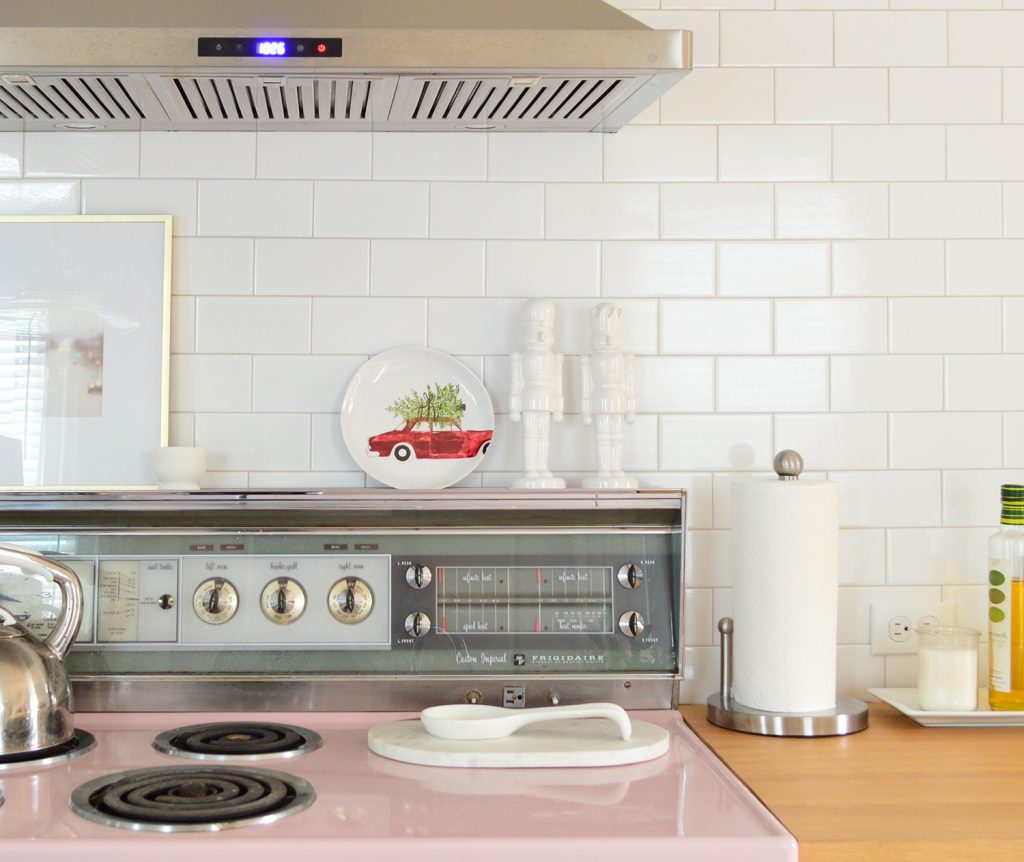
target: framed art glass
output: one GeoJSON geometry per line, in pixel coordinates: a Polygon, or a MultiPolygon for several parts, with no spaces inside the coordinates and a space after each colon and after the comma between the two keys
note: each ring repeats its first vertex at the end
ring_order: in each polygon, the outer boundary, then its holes
{"type": "Polygon", "coordinates": [[[171,230],[172,216],[4,216],[0,218],[0,488],[26,490],[153,487],[152,451],[167,444],[171,230]]]}

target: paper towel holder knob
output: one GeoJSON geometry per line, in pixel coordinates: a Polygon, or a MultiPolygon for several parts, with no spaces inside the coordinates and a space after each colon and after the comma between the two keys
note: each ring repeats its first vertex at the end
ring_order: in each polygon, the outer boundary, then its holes
{"type": "Polygon", "coordinates": [[[804,459],[796,450],[786,449],[777,453],[774,458],[773,465],[775,471],[778,475],[779,479],[783,481],[792,481],[798,479],[804,468],[804,459]]]}

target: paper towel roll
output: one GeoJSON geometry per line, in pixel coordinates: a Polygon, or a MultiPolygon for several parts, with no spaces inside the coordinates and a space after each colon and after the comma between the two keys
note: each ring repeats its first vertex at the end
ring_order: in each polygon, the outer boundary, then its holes
{"type": "Polygon", "coordinates": [[[836,667],[838,556],[838,492],[834,482],[755,480],[735,482],[732,490],[734,599],[733,696],[740,704],[764,711],[804,713],[834,708],[836,701],[836,667]]]}

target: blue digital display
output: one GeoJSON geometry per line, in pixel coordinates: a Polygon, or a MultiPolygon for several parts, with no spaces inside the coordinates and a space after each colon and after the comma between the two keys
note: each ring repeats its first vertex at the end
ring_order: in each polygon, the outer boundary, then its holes
{"type": "Polygon", "coordinates": [[[285,56],[287,52],[286,49],[286,43],[283,41],[257,41],[256,46],[256,51],[259,56],[285,56]]]}

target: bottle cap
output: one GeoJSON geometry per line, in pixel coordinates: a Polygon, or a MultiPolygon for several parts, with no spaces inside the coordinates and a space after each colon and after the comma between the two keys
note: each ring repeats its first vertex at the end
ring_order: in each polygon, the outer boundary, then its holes
{"type": "Polygon", "coordinates": [[[1001,488],[1001,500],[1002,506],[1001,523],[1013,525],[1024,525],[1024,485],[1004,484],[1001,488]]]}

